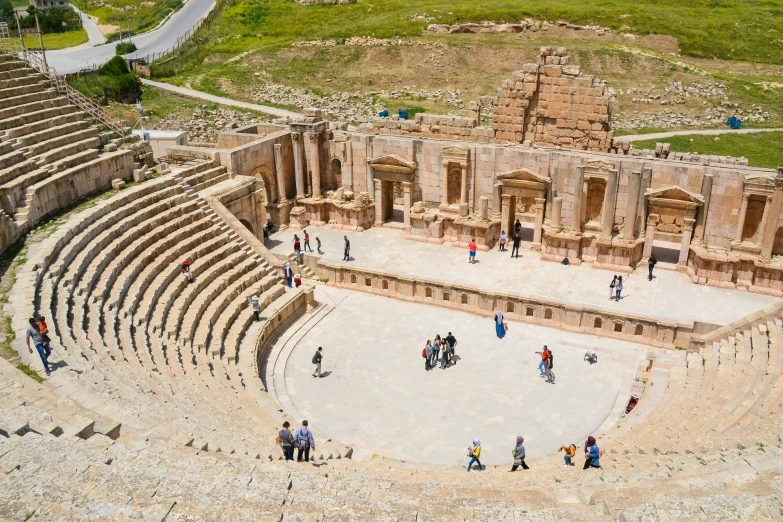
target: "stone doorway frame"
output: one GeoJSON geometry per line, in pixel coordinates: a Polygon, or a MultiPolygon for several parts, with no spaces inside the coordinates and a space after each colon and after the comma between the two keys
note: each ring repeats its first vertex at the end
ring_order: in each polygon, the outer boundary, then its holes
{"type": "Polygon", "coordinates": [[[393,184],[399,181],[402,185],[404,206],[403,225],[409,229],[411,225],[410,216],[410,209],[412,202],[412,188],[415,177],[415,173],[417,166],[416,162],[406,160],[394,154],[390,154],[367,160],[367,164],[370,169],[375,188],[375,219],[374,226],[383,226],[389,216],[393,215],[393,184]]]}
{"type": "Polygon", "coordinates": [[[645,196],[647,203],[648,212],[646,220],[647,224],[642,262],[650,257],[655,239],[656,228],[660,220],[661,215],[672,210],[683,215],[684,221],[681,234],[681,243],[678,261],[678,267],[684,269],[687,263],[697,209],[704,204],[704,196],[686,190],[678,186],[669,186],[658,189],[647,189],[645,196]]]}
{"type": "Polygon", "coordinates": [[[440,212],[457,213],[461,216],[467,216],[469,212],[467,172],[470,160],[470,149],[451,145],[441,148],[441,163],[442,167],[441,178],[441,203],[439,207],[440,212]],[[449,171],[455,168],[460,168],[460,198],[458,204],[450,204],[448,200],[449,186],[449,171]]]}
{"type": "Polygon", "coordinates": [[[516,198],[520,196],[534,197],[535,203],[535,213],[533,247],[540,249],[547,191],[551,189],[551,178],[540,175],[527,168],[521,168],[496,176],[495,199],[500,200],[501,216],[501,230],[505,230],[510,237],[514,228],[514,220],[516,213],[516,198]]]}

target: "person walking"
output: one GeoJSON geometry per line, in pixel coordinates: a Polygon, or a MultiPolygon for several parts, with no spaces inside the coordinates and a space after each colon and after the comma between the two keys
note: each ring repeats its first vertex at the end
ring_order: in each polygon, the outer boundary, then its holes
{"type": "Polygon", "coordinates": [[[181,266],[183,276],[188,282],[189,283],[193,281],[193,274],[190,269],[190,264],[188,259],[185,259],[182,264],[182,268],[181,266]]]}
{"type": "Polygon", "coordinates": [[[302,458],[304,455],[304,462],[309,462],[309,457],[310,449],[315,450],[315,445],[313,436],[308,427],[308,421],[303,419],[302,427],[297,430],[294,437],[295,443],[298,450],[297,455],[297,462],[303,462],[302,458]]]}
{"type": "Polygon", "coordinates": [[[323,253],[321,249],[321,241],[319,237],[317,236],[316,235],[317,252],[319,255],[323,255],[323,253]]]}
{"type": "Polygon", "coordinates": [[[516,219],[514,226],[514,231],[515,235],[519,235],[521,238],[521,224],[519,220],[520,219],[516,219]]]}
{"type": "Polygon", "coordinates": [[[343,260],[346,261],[350,261],[350,242],[347,237],[348,236],[344,236],[344,256],[343,260]]]}
{"type": "Polygon", "coordinates": [[[515,448],[512,451],[512,455],[514,456],[514,460],[513,465],[510,471],[513,472],[517,470],[520,466],[526,470],[530,468],[525,462],[525,449],[523,443],[525,439],[521,436],[517,436],[515,448]]]}
{"type": "Polygon", "coordinates": [[[479,439],[473,439],[473,446],[468,448],[468,454],[471,458],[466,471],[470,472],[474,462],[478,463],[478,470],[480,471],[484,469],[480,461],[481,447],[481,443],[479,439]]]}
{"type": "Polygon", "coordinates": [[[313,252],[312,248],[311,248],[309,239],[309,235],[306,230],[303,231],[304,235],[304,251],[308,251],[311,253],[313,252]]]}
{"type": "Polygon", "coordinates": [[[621,298],[621,294],[623,287],[623,280],[622,276],[620,276],[617,281],[615,288],[616,296],[616,303],[617,301],[618,303],[621,298]]]}
{"type": "Polygon", "coordinates": [[[498,338],[502,339],[505,335],[506,331],[505,330],[505,325],[503,321],[503,314],[499,308],[495,315],[495,322],[496,334],[498,338]]]}
{"type": "Polygon", "coordinates": [[[290,423],[286,420],[283,424],[283,428],[279,431],[278,438],[283,454],[285,460],[289,461],[293,460],[294,442],[294,437],[290,430],[290,423]]]}
{"type": "Polygon", "coordinates": [[[505,252],[505,246],[507,238],[505,231],[501,231],[501,233],[499,239],[499,251],[503,252],[504,250],[505,252]]]}
{"type": "Polygon", "coordinates": [[[586,442],[584,450],[586,459],[583,470],[587,470],[589,468],[600,468],[600,464],[599,460],[601,452],[596,442],[596,440],[593,436],[589,436],[586,442]]]}
{"type": "Polygon", "coordinates": [[[49,331],[44,316],[38,316],[38,329],[42,339],[43,343],[44,350],[46,354],[47,358],[51,355],[51,349],[50,345],[51,341],[50,337],[48,335],[49,331]]]}
{"type": "Polygon", "coordinates": [[[653,277],[653,270],[655,266],[657,263],[657,259],[654,254],[651,254],[648,261],[648,270],[649,268],[648,279],[650,281],[652,281],[653,277]]]}
{"type": "Polygon", "coordinates": [[[615,289],[617,282],[618,276],[614,274],[614,277],[612,281],[609,286],[610,290],[609,295],[609,299],[612,300],[615,294],[615,289]]]}
{"type": "Polygon", "coordinates": [[[549,354],[548,355],[547,364],[545,372],[546,382],[550,383],[554,383],[554,375],[552,371],[553,369],[553,354],[552,350],[548,350],[549,354]]]}
{"type": "Polygon", "coordinates": [[[301,248],[300,238],[295,233],[293,240],[294,247],[294,251],[296,255],[296,262],[298,263],[300,262],[301,248]]]}
{"type": "Polygon", "coordinates": [[[519,233],[515,233],[512,239],[512,248],[511,257],[514,258],[518,258],[519,256],[519,250],[521,243],[521,237],[519,233]]]}
{"type": "Polygon", "coordinates": [[[469,250],[469,263],[474,264],[475,262],[476,254],[477,250],[477,246],[474,238],[472,238],[468,246],[469,250]]]}
{"type": "Polygon", "coordinates": [[[575,456],[575,452],[576,446],[573,444],[568,445],[564,444],[558,449],[558,453],[562,451],[565,453],[564,458],[565,463],[564,468],[567,468],[574,465],[572,460],[575,456]]]}
{"type": "Polygon", "coordinates": [[[544,344],[543,351],[534,353],[541,355],[541,361],[539,365],[540,374],[541,378],[545,376],[545,371],[548,365],[549,357],[549,351],[547,345],[544,344]]]}
{"type": "Polygon", "coordinates": [[[292,286],[293,274],[289,262],[286,262],[285,266],[284,267],[284,273],[287,283],[288,287],[291,288],[292,286]]]}
{"type": "Polygon", "coordinates": [[[33,352],[30,346],[30,339],[32,338],[35,347],[41,359],[47,376],[50,376],[50,368],[48,362],[48,357],[44,347],[44,343],[36,321],[34,318],[29,318],[29,325],[26,331],[26,341],[29,352],[31,355],[33,352]]]}
{"type": "Polygon", "coordinates": [[[453,336],[452,332],[448,332],[448,334],[446,338],[448,357],[451,358],[453,364],[456,364],[455,348],[457,344],[457,339],[453,336]]]}
{"type": "Polygon", "coordinates": [[[254,314],[256,322],[260,322],[260,312],[259,297],[256,295],[254,295],[248,299],[254,314]]]}
{"type": "Polygon", "coordinates": [[[323,348],[319,347],[315,353],[312,359],[312,363],[316,365],[315,370],[312,375],[314,377],[321,377],[322,357],[322,352],[323,348]]]}

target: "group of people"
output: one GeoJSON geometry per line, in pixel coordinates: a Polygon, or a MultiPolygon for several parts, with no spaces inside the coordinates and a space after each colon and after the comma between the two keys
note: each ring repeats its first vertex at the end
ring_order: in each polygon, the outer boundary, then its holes
{"type": "Polygon", "coordinates": [[[433,341],[428,339],[422,355],[425,360],[425,370],[428,371],[437,367],[439,361],[441,365],[441,369],[445,369],[452,364],[456,364],[457,360],[455,353],[455,348],[458,342],[451,332],[448,332],[448,335],[442,338],[438,333],[433,341]]]}
{"type": "Polygon", "coordinates": [[[48,358],[51,353],[51,340],[48,335],[49,331],[44,317],[39,315],[38,319],[32,318],[29,319],[29,325],[26,331],[26,343],[30,354],[34,353],[30,344],[31,339],[41,359],[47,376],[50,376],[50,367],[48,362],[48,358]]]}
{"type": "Polygon", "coordinates": [[[294,287],[298,288],[302,284],[301,275],[299,274],[293,274],[293,272],[289,262],[286,262],[284,266],[284,273],[287,285],[290,288],[294,287]]]}
{"type": "Polygon", "coordinates": [[[545,378],[547,383],[554,383],[554,375],[552,371],[553,367],[553,354],[546,344],[544,345],[543,350],[535,353],[541,356],[541,361],[539,364],[540,377],[545,378]]]}
{"type": "Polygon", "coordinates": [[[315,451],[315,445],[314,438],[308,427],[308,420],[303,420],[301,428],[297,429],[295,433],[291,433],[289,421],[285,421],[281,430],[279,431],[276,442],[282,449],[284,460],[289,461],[294,460],[293,455],[295,449],[297,449],[297,462],[308,462],[310,459],[310,450],[315,451]]]}
{"type": "MultiPolygon", "coordinates": [[[[586,470],[590,468],[600,468],[600,460],[601,452],[594,437],[590,435],[584,445],[585,463],[583,469],[586,470]]],[[[521,436],[517,436],[514,448],[511,450],[513,458],[513,463],[510,472],[517,471],[520,467],[525,470],[530,469],[525,460],[526,455],[524,445],[524,438],[521,436]]],[[[478,464],[478,471],[485,469],[480,462],[481,448],[481,441],[475,438],[472,445],[467,448],[467,455],[470,460],[466,471],[470,472],[474,464],[478,464]]],[[[564,459],[565,463],[564,467],[567,468],[574,465],[573,460],[576,454],[576,445],[572,444],[564,444],[557,450],[565,452],[564,459]]]]}
{"type": "MultiPolygon", "coordinates": [[[[511,238],[511,242],[512,246],[511,255],[512,258],[519,258],[519,250],[521,243],[521,222],[517,219],[514,225],[514,232],[511,238]]],[[[506,247],[508,238],[504,229],[500,235],[498,243],[499,243],[499,251],[503,252],[508,251],[506,247]]]]}
{"type": "MultiPolygon", "coordinates": [[[[307,230],[303,230],[304,242],[304,248],[302,250],[301,241],[298,235],[294,233],[293,242],[294,250],[296,257],[297,264],[300,260],[301,254],[303,251],[312,253],[313,251],[310,245],[310,238],[307,230]]],[[[316,236],[316,241],[317,251],[319,255],[323,255],[323,252],[321,250],[321,243],[320,238],[316,236]]]]}

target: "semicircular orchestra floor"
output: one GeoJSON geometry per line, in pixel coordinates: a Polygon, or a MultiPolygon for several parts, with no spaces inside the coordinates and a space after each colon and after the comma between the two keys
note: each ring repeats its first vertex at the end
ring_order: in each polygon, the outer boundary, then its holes
{"type": "Polygon", "coordinates": [[[644,346],[510,321],[506,338],[497,339],[492,318],[321,285],[316,288],[316,300],[324,306],[312,317],[305,317],[272,349],[282,354],[274,364],[275,394],[283,409],[296,418],[306,418],[318,432],[355,448],[354,458],[367,458],[375,454],[407,461],[447,465],[467,462],[466,448],[475,437],[482,440],[482,464],[509,462],[516,435],[524,435],[529,458],[556,451],[561,443],[580,443],[606,423],[610,425],[619,418],[628,399],[638,364],[646,363],[644,346]],[[458,339],[456,366],[426,371],[421,352],[427,340],[452,331],[458,339]],[[538,374],[539,351],[545,343],[553,349],[556,384],[547,384],[538,374]],[[323,378],[313,378],[312,357],[318,346],[324,346],[323,378]],[[588,348],[598,352],[599,364],[591,365],[583,359],[588,348]]]}

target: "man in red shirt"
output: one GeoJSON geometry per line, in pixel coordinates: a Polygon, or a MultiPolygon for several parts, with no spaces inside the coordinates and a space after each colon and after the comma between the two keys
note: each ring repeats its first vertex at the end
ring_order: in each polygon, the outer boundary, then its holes
{"type": "Polygon", "coordinates": [[[545,376],[545,371],[548,365],[549,351],[547,345],[545,345],[542,352],[534,352],[541,355],[542,360],[539,365],[540,374],[541,378],[545,376]]]}
{"type": "Polygon", "coordinates": [[[476,242],[475,244],[475,239],[471,239],[471,241],[469,244],[469,263],[474,264],[476,255],[477,247],[476,242]]]}

